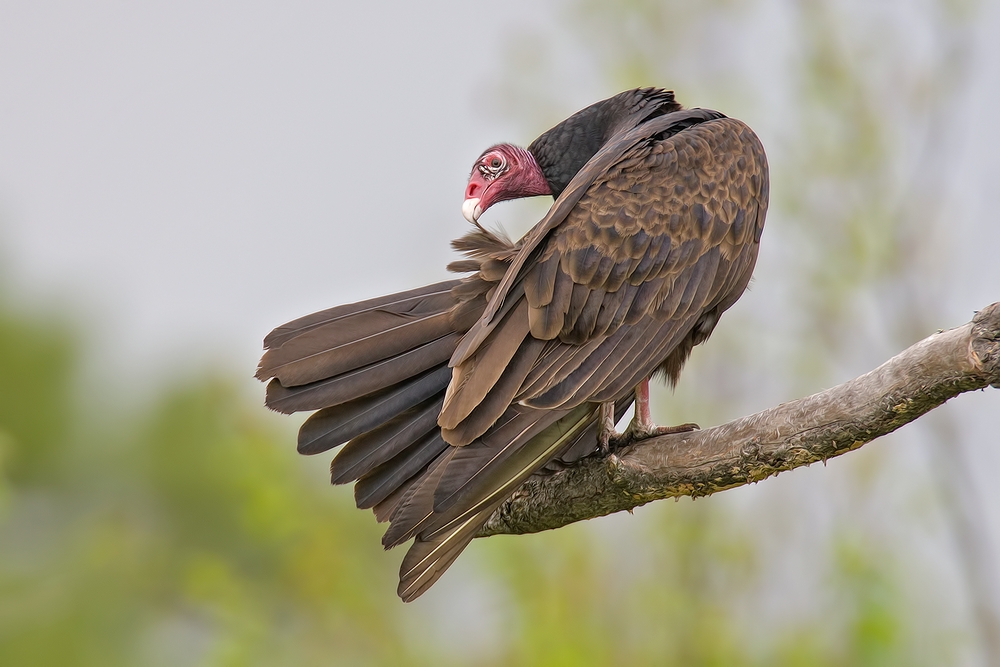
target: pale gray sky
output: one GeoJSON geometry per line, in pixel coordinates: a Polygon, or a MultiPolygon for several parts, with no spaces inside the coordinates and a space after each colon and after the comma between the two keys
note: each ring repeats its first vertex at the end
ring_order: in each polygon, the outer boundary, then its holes
{"type": "Polygon", "coordinates": [[[507,135],[481,99],[485,78],[498,68],[504,31],[528,13],[532,3],[519,1],[491,5],[489,15],[470,20],[471,4],[457,0],[431,3],[117,3],[3,3],[0,38],[0,244],[18,293],[71,292],[78,308],[97,315],[99,339],[125,366],[163,363],[194,351],[199,360],[219,352],[252,370],[264,334],[275,325],[311,310],[438,278],[452,255],[447,243],[468,226],[459,212],[468,170],[482,149],[507,135]]]}
{"type": "MultiPolygon", "coordinates": [[[[4,275],[22,297],[46,292],[73,295],[74,307],[90,314],[102,348],[121,370],[169,364],[186,357],[200,362],[218,355],[237,366],[254,367],[263,334],[283,321],[326,306],[438,279],[453,255],[447,243],[467,228],[459,208],[470,164],[483,148],[499,140],[530,141],[492,109],[497,79],[517,42],[510,35],[527,26],[557,25],[551,10],[525,0],[478,5],[461,2],[348,4],[232,2],[123,3],[106,1],[82,4],[63,2],[3,2],[0,11],[0,248],[4,275]]],[[[567,89],[573,110],[610,91],[595,88],[586,71],[594,62],[573,52],[565,36],[553,31],[548,58],[558,63],[553,89],[567,89]]],[[[976,194],[1000,180],[998,136],[985,132],[968,147],[958,184],[976,194]]],[[[998,237],[988,198],[971,196],[958,214],[974,222],[967,251],[988,272],[987,252],[998,237]]],[[[965,123],[987,128],[995,108],[1000,50],[989,46],[965,123]]],[[[956,304],[956,315],[989,300],[990,284],[973,272],[956,304]]],[[[765,60],[756,52],[758,80],[743,81],[744,86],[775,88],[765,60]]],[[[1000,24],[995,7],[981,26],[984,37],[1000,24]]],[[[508,223],[519,215],[512,204],[491,212],[508,223]]],[[[768,145],[769,118],[754,119],[768,145]]]]}

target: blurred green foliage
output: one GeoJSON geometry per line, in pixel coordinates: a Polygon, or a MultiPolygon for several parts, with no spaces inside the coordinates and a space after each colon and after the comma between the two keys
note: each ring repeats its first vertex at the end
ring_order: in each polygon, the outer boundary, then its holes
{"type": "MultiPolygon", "coordinates": [[[[846,549],[828,576],[847,601],[814,616],[769,623],[765,637],[752,632],[756,591],[776,574],[764,563],[752,530],[717,503],[687,501],[646,509],[643,531],[636,523],[594,522],[547,534],[477,541],[459,567],[426,597],[407,607],[394,597],[396,558],[382,555],[374,518],[353,508],[348,490],[328,488],[315,474],[316,461],[295,456],[290,431],[273,427],[261,407],[239,394],[237,381],[211,375],[191,378],[182,386],[164,386],[145,407],[85,414],[75,388],[86,349],[73,323],[14,311],[0,307],[3,493],[0,533],[0,660],[4,665],[363,665],[448,664],[569,666],[590,664],[757,665],[933,664],[912,652],[906,611],[893,587],[892,571],[863,551],[846,549]]],[[[87,386],[84,392],[111,392],[112,388],[87,386]]]]}
{"type": "Polygon", "coordinates": [[[0,350],[17,351],[0,357],[0,445],[2,449],[2,468],[10,481],[27,481],[45,472],[45,468],[53,464],[61,442],[68,437],[73,388],[74,363],[78,355],[71,329],[56,320],[24,320],[0,312],[0,350]],[[37,407],[41,405],[52,406],[52,412],[44,419],[38,419],[37,407]],[[36,381],[41,376],[45,381],[36,381]]]}

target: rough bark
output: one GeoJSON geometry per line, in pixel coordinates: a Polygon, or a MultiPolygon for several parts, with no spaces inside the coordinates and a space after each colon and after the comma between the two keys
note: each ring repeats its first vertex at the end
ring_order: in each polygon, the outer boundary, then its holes
{"type": "Polygon", "coordinates": [[[680,496],[702,496],[764,479],[775,474],[849,452],[920,417],[959,393],[1000,385],[1000,301],[985,308],[963,326],[929,336],[868,373],[830,389],[705,430],[655,437],[628,447],[609,457],[590,457],[569,468],[547,476],[532,478],[491,516],[479,536],[536,532],[636,507],[658,499],[680,496]]]}

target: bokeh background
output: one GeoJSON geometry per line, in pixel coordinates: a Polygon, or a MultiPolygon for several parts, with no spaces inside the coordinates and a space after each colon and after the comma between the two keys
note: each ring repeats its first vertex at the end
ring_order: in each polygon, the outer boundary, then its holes
{"type": "MultiPolygon", "coordinates": [[[[540,535],[479,540],[428,594],[407,606],[393,595],[400,551],[383,553],[374,518],[353,508],[351,489],[329,487],[326,456],[306,459],[293,451],[297,420],[262,409],[263,387],[251,379],[264,333],[306,312],[442,279],[450,241],[467,229],[459,209],[470,164],[485,147],[505,139],[524,145],[558,120],[598,99],[637,85],[670,86],[684,105],[717,108],[754,126],[769,151],[773,199],[754,285],[690,362],[676,392],[660,391],[654,411],[661,422],[714,424],[854,378],[936,329],[957,326],[1000,296],[1000,221],[997,216],[1000,5],[982,0],[781,0],[350,3],[0,1],[0,663],[7,665],[1000,665],[1000,489],[1000,391],[963,395],[913,425],[845,457],[706,499],[662,503],[540,535]]],[[[486,221],[520,234],[545,211],[545,201],[497,205],[486,221]]]]}

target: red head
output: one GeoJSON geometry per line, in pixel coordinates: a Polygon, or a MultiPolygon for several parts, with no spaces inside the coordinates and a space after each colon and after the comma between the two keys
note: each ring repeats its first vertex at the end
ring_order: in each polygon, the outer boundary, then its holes
{"type": "Polygon", "coordinates": [[[551,194],[551,190],[534,156],[525,149],[508,144],[499,144],[485,151],[474,164],[467,187],[463,207],[463,215],[471,222],[476,222],[482,213],[495,203],[518,198],[551,194]]]}

